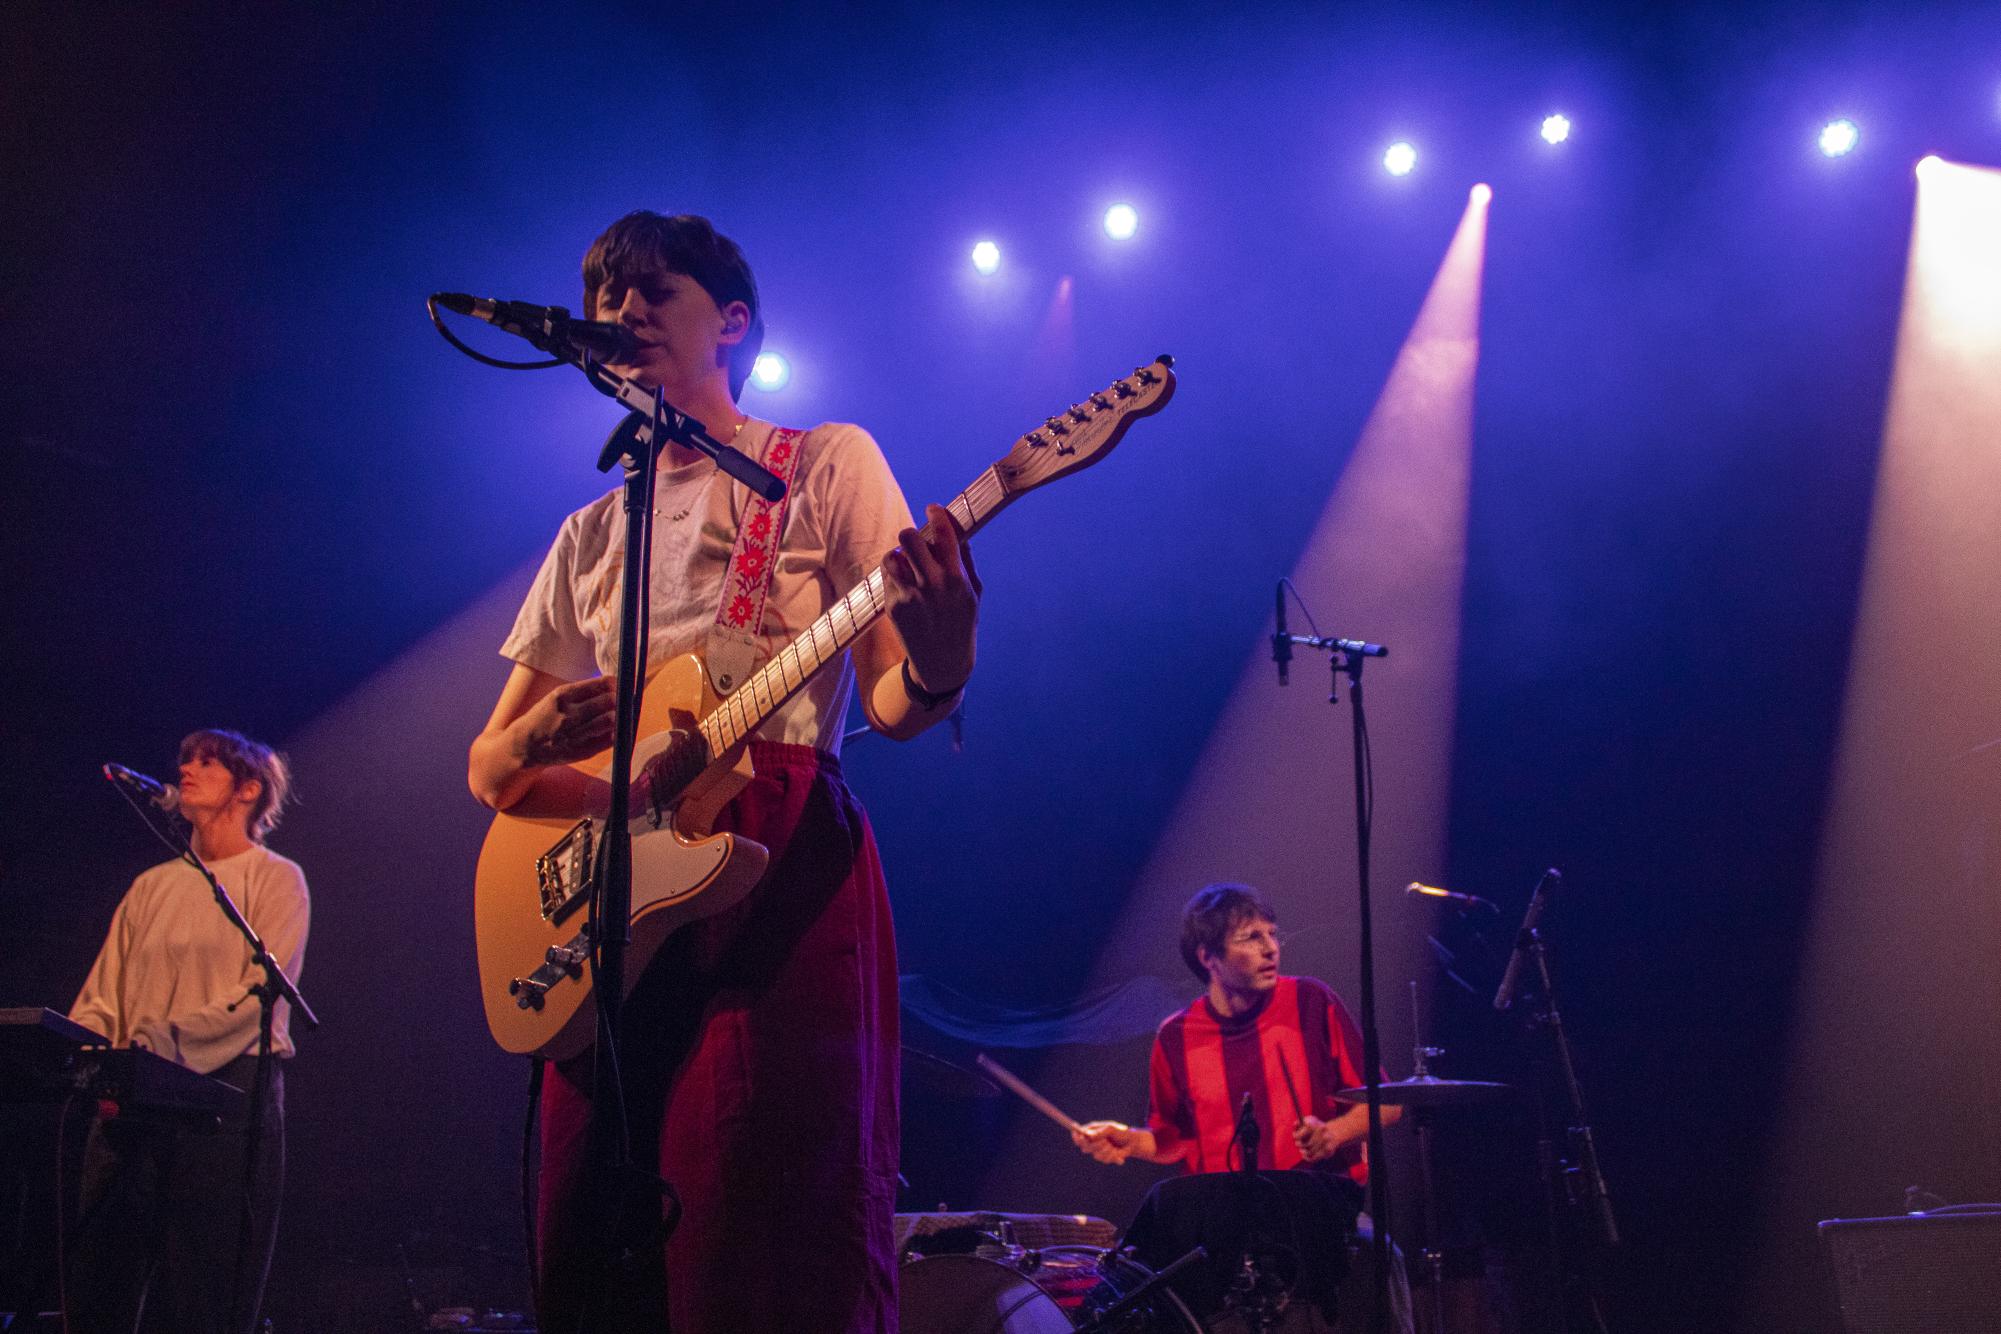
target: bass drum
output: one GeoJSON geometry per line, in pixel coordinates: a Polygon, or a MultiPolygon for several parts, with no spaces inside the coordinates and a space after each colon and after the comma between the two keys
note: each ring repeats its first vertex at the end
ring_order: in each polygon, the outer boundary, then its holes
{"type": "MultiPolygon", "coordinates": [[[[1153,1274],[1145,1266],[1115,1252],[1080,1246],[1059,1246],[1030,1251],[1008,1260],[965,1254],[937,1255],[908,1262],[899,1270],[899,1309],[902,1334],[1069,1334],[1140,1288],[1153,1274]]],[[[1201,1327],[1174,1293],[1162,1286],[1105,1328],[1105,1334],[1201,1334],[1201,1327]]]]}

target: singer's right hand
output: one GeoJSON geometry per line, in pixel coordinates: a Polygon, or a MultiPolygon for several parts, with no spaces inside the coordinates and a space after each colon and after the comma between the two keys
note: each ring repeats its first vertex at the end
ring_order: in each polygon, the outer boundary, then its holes
{"type": "Polygon", "coordinates": [[[512,725],[515,753],[522,768],[539,768],[554,764],[580,762],[612,746],[615,704],[612,678],[602,676],[562,685],[542,697],[512,725]]]}
{"type": "Polygon", "coordinates": [[[1128,1125],[1114,1121],[1093,1121],[1071,1131],[1072,1142],[1082,1151],[1099,1162],[1114,1165],[1123,1164],[1136,1148],[1137,1135],[1128,1125]]]}

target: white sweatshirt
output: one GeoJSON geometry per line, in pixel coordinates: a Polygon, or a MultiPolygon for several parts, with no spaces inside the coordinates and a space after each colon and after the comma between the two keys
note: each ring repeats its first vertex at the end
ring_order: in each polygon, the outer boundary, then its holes
{"type": "MultiPolygon", "coordinates": [[[[142,871],[120,903],[103,946],[68,1016],[118,1046],[142,1046],[202,1073],[212,1073],[235,1058],[256,1051],[260,1004],[246,992],[263,981],[263,970],[252,963],[249,945],[224,915],[206,881],[186,862],[171,860],[142,871]]],[[[294,981],[298,982],[310,919],[310,897],[299,865],[260,845],[209,865],[251,925],[294,981]]],[[[287,1058],[295,1052],[288,1031],[289,1004],[279,1001],[274,1016],[273,1051],[287,1058]]]]}

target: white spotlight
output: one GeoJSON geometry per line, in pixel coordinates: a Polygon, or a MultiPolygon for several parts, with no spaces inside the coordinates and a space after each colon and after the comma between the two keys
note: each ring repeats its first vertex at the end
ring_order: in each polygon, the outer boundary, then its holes
{"type": "Polygon", "coordinates": [[[975,270],[983,276],[990,276],[997,272],[1001,261],[1001,254],[998,245],[990,240],[981,240],[972,248],[971,257],[975,270]]]}
{"type": "Polygon", "coordinates": [[[1138,221],[1136,209],[1132,205],[1125,203],[1119,203],[1110,207],[1105,214],[1103,222],[1104,231],[1109,238],[1116,240],[1128,240],[1136,234],[1138,221]]]}
{"type": "Polygon", "coordinates": [[[1383,165],[1390,174],[1401,177],[1409,174],[1415,167],[1417,156],[1415,148],[1409,142],[1399,141],[1388,148],[1383,157],[1383,165]]]}
{"type": "Polygon", "coordinates": [[[1472,203],[1484,206],[1491,201],[1493,194],[1492,188],[1487,183],[1476,183],[1469,192],[1469,196],[1472,203]]]}
{"type": "Polygon", "coordinates": [[[1822,154],[1831,158],[1847,155],[1857,147],[1859,142],[1859,129],[1852,120],[1842,118],[1830,122],[1822,128],[1818,137],[1818,146],[1822,154]]]}
{"type": "Polygon", "coordinates": [[[1915,172],[1919,180],[1926,180],[1936,176],[1943,167],[1943,161],[1938,155],[1932,154],[1922,158],[1916,163],[1915,172]]]}
{"type": "Polygon", "coordinates": [[[1572,126],[1570,119],[1559,113],[1547,116],[1542,122],[1540,133],[1543,140],[1552,145],[1563,143],[1570,137],[1572,126]]]}
{"type": "Polygon", "coordinates": [[[751,382],[759,389],[768,392],[774,392],[783,388],[789,383],[791,372],[788,360],[775,352],[762,352],[755,359],[750,377],[751,382]]]}

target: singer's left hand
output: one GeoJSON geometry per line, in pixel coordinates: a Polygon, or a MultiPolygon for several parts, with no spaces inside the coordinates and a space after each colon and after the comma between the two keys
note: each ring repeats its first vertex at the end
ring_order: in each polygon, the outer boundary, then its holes
{"type": "Polygon", "coordinates": [[[899,545],[882,561],[889,602],[888,615],[904,645],[913,678],[922,689],[942,694],[963,685],[973,671],[981,582],[973,564],[970,546],[952,515],[941,506],[929,505],[926,526],[902,531],[899,545]]]}

